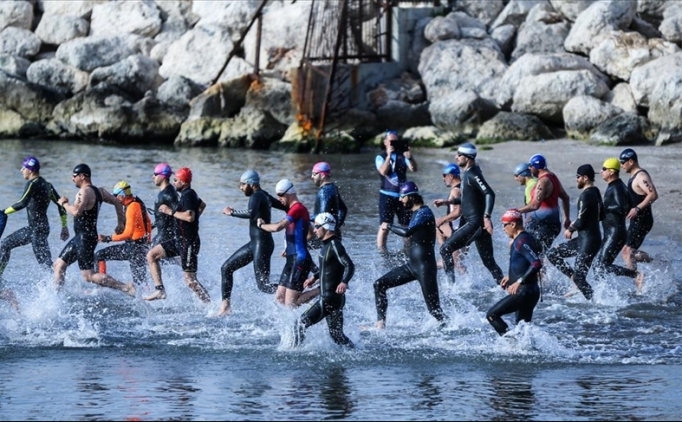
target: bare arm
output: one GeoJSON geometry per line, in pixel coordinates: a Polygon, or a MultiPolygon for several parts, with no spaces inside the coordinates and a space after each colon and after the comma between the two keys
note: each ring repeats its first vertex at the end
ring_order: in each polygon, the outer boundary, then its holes
{"type": "Polygon", "coordinates": [[[104,188],[98,188],[102,197],[103,202],[105,202],[114,205],[116,211],[118,224],[117,225],[116,233],[122,233],[125,226],[125,214],[121,202],[104,188]]]}
{"type": "Polygon", "coordinates": [[[177,219],[190,223],[194,221],[196,217],[196,213],[192,210],[182,211],[173,211],[173,209],[164,204],[159,206],[158,211],[165,214],[172,216],[177,219]]]}
{"type": "Polygon", "coordinates": [[[257,223],[258,227],[265,231],[273,233],[278,232],[284,229],[290,224],[290,220],[287,218],[285,218],[276,223],[265,224],[263,219],[259,218],[257,223]]]}
{"type": "Polygon", "coordinates": [[[414,158],[411,154],[411,152],[408,147],[408,150],[403,154],[405,159],[406,164],[409,170],[416,172],[418,169],[417,164],[414,158]]]}
{"type": "Polygon", "coordinates": [[[658,198],[657,191],[648,173],[644,172],[640,172],[637,176],[633,183],[633,189],[642,191],[647,196],[638,204],[632,204],[633,207],[628,214],[627,218],[630,219],[635,217],[640,211],[646,207],[650,207],[658,198]]]}
{"type": "Polygon", "coordinates": [[[535,194],[529,203],[517,209],[519,212],[524,213],[535,211],[540,208],[541,203],[548,197],[551,195],[551,183],[548,178],[542,178],[538,180],[535,189],[535,194]]]}
{"type": "MultiPolygon", "coordinates": [[[[460,217],[462,213],[461,206],[454,206],[451,212],[444,216],[436,220],[436,226],[439,227],[443,224],[453,221],[460,217]]],[[[448,197],[448,201],[452,201],[453,199],[461,197],[461,190],[458,188],[453,188],[450,192],[450,196],[448,197]]]]}
{"type": "Polygon", "coordinates": [[[92,190],[84,187],[78,191],[74,200],[74,204],[72,205],[68,203],[68,198],[64,197],[60,198],[58,203],[70,214],[75,217],[81,216],[86,211],[90,210],[95,204],[96,198],[92,190]]]}

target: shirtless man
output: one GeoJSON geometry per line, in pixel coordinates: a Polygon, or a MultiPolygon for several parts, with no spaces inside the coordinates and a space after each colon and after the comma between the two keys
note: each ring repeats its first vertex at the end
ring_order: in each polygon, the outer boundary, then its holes
{"type": "MultiPolygon", "coordinates": [[[[460,205],[448,205],[447,214],[436,219],[436,237],[439,245],[443,245],[446,240],[450,238],[456,229],[453,223],[460,218],[458,228],[464,224],[464,218],[460,219],[462,211],[460,205]]],[[[461,180],[459,167],[455,164],[448,164],[443,168],[442,173],[443,181],[446,186],[451,188],[447,200],[453,200],[461,197],[461,180]]],[[[461,256],[466,252],[466,248],[453,252],[453,259],[455,266],[460,273],[466,272],[466,268],[461,261],[461,256]]],[[[439,261],[439,267],[443,267],[443,262],[439,261]]]]}
{"type": "Polygon", "coordinates": [[[633,149],[627,148],[620,153],[620,160],[621,168],[630,175],[627,186],[630,197],[631,208],[626,217],[630,222],[628,229],[627,240],[622,252],[626,267],[636,271],[636,262],[650,262],[651,258],[647,253],[639,250],[646,236],[652,228],[654,221],[652,211],[652,205],[658,198],[657,191],[648,172],[639,166],[637,154],[633,149]]]}

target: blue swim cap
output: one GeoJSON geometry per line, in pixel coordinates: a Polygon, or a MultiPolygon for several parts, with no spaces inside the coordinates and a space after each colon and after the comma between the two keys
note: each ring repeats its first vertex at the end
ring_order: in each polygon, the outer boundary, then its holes
{"type": "Polygon", "coordinates": [[[410,181],[406,181],[401,187],[400,190],[400,197],[411,195],[419,194],[419,190],[417,186],[414,182],[410,181]]]}
{"type": "Polygon", "coordinates": [[[476,158],[477,152],[476,146],[474,144],[470,143],[465,143],[458,147],[458,154],[466,156],[470,158],[476,158]]]}
{"type": "Polygon", "coordinates": [[[636,153],[633,149],[629,148],[623,150],[620,155],[620,160],[621,162],[625,162],[631,159],[635,160],[633,161],[638,161],[638,158],[636,153]]]}
{"type": "Polygon", "coordinates": [[[529,166],[538,169],[546,169],[547,167],[547,163],[545,157],[539,154],[534,154],[529,160],[529,166]]]}
{"type": "Polygon", "coordinates": [[[250,169],[248,170],[247,170],[242,174],[240,178],[240,182],[245,183],[249,185],[258,185],[260,184],[260,180],[259,175],[256,171],[250,169]]]}
{"type": "Polygon", "coordinates": [[[530,177],[531,176],[530,167],[529,163],[520,163],[515,167],[514,172],[514,176],[530,177]]]}
{"type": "Polygon", "coordinates": [[[456,177],[460,177],[460,170],[458,166],[454,164],[450,163],[443,168],[442,173],[444,176],[449,174],[452,175],[456,177]]]}

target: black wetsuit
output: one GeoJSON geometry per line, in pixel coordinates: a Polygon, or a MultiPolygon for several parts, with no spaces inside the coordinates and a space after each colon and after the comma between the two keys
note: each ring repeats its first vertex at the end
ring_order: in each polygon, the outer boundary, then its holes
{"type": "Polygon", "coordinates": [[[95,205],[90,209],[85,211],[79,216],[74,218],[74,236],[67,244],[62,251],[59,256],[68,266],[77,260],[80,271],[93,270],[95,251],[98,241],[97,219],[102,202],[102,196],[98,188],[91,185],[88,187],[94,190],[96,201],[95,205]]]}
{"type": "Polygon", "coordinates": [[[194,221],[188,222],[173,217],[175,221],[177,237],[163,242],[162,245],[167,257],[171,258],[179,255],[183,272],[192,273],[196,273],[198,268],[198,255],[201,244],[199,234],[199,208],[202,201],[197,194],[192,188],[188,187],[179,192],[179,197],[176,208],[173,209],[174,213],[179,212],[193,211],[195,215],[194,221]]]}
{"type": "Polygon", "coordinates": [[[578,236],[552,248],[546,254],[549,261],[568,277],[573,279],[574,283],[588,300],[592,299],[593,291],[591,285],[587,283],[586,278],[591,265],[601,246],[601,233],[599,225],[604,215],[602,198],[599,190],[595,185],[583,190],[578,200],[578,214],[568,230],[578,231],[578,236]],[[575,256],[574,270],[565,262],[565,258],[575,256]]]}
{"type": "Polygon", "coordinates": [[[522,320],[527,322],[531,321],[534,309],[540,297],[540,290],[538,284],[538,273],[542,266],[539,256],[539,249],[535,240],[531,234],[523,231],[513,241],[510,247],[509,279],[508,286],[521,279],[521,285],[515,294],[507,296],[495,304],[488,312],[486,317],[495,330],[501,335],[507,332],[508,326],[500,316],[516,312],[516,325],[522,320]]]}
{"type": "Polygon", "coordinates": [[[626,185],[619,178],[609,183],[604,193],[603,202],[605,213],[604,220],[602,221],[603,235],[602,246],[595,260],[595,270],[607,273],[635,278],[638,272],[618,265],[613,265],[613,263],[625,244],[627,238],[626,217],[631,208],[630,199],[626,185]]]}
{"type": "MultiPolygon", "coordinates": [[[[318,214],[325,212],[332,214],[336,221],[335,235],[340,239],[342,238],[340,228],[345,222],[347,214],[347,207],[340,195],[338,187],[333,183],[327,183],[319,187],[314,206],[314,212],[310,219],[312,223],[318,214]]],[[[318,249],[321,244],[318,242],[311,242],[314,247],[318,249]]]]}
{"type": "Polygon", "coordinates": [[[334,342],[340,345],[352,347],[354,346],[350,339],[343,332],[344,317],[343,310],[345,303],[345,295],[336,293],[337,286],[342,283],[348,284],[354,274],[355,266],[338,237],[334,236],[323,241],[323,245],[319,257],[319,269],[315,277],[319,279],[320,285],[320,291],[319,300],[308,309],[299,319],[297,337],[297,343],[303,342],[304,330],[326,318],[329,332],[334,342]]]}
{"type": "Polygon", "coordinates": [[[492,189],[485,180],[479,166],[476,165],[462,171],[461,192],[460,198],[454,198],[455,204],[461,204],[462,214],[464,222],[443,244],[440,249],[445,271],[451,282],[455,282],[454,262],[452,253],[474,242],[485,267],[489,270],[498,285],[504,276],[502,271],[495,261],[493,248],[492,237],[484,228],[484,215],[491,215],[495,200],[495,195],[492,189]]]}
{"type": "Polygon", "coordinates": [[[174,240],[177,236],[177,226],[174,217],[164,213],[159,212],[160,205],[165,205],[172,209],[177,209],[178,199],[177,191],[173,185],[169,184],[158,193],[156,201],[154,205],[154,217],[155,219],[154,226],[157,230],[157,233],[153,240],[152,247],[169,240],[174,240]]]}
{"type": "MultiPolygon", "coordinates": [[[[654,222],[651,204],[641,209],[634,218],[631,219],[628,229],[626,245],[634,250],[636,250],[640,248],[646,236],[652,229],[654,222]]],[[[646,195],[637,194],[632,187],[632,184],[636,176],[641,172],[648,174],[645,170],[640,170],[631,176],[628,182],[628,190],[632,208],[638,205],[646,198],[646,195]]]]}
{"type": "Polygon", "coordinates": [[[408,228],[388,226],[390,231],[400,236],[410,238],[409,260],[407,264],[393,269],[374,282],[375,301],[378,321],[385,321],[388,304],[386,290],[403,285],[414,280],[419,280],[423,296],[430,314],[439,321],[443,321],[445,317],[440,305],[439,292],[437,280],[437,267],[435,253],[435,218],[428,206],[422,205],[413,215],[408,228]]]}
{"type": "Polygon", "coordinates": [[[263,190],[258,188],[250,197],[247,210],[234,210],[231,216],[239,218],[249,219],[249,231],[250,241],[241,247],[228,258],[221,267],[222,284],[221,282],[222,300],[230,300],[233,286],[233,275],[235,271],[253,262],[255,277],[259,290],[265,293],[275,293],[277,285],[270,282],[271,257],[274,250],[274,244],[272,233],[257,228],[257,221],[261,217],[268,225],[271,221],[271,208],[274,207],[278,209],[285,210],[284,206],[276,199],[263,190]]]}
{"type": "Polygon", "coordinates": [[[12,249],[31,243],[34,254],[39,264],[46,269],[50,269],[52,265],[52,258],[48,242],[50,228],[47,216],[47,209],[51,200],[56,204],[64,225],[66,221],[66,210],[57,204],[59,195],[51,184],[39,176],[27,182],[20,200],[4,211],[6,215],[26,208],[27,213],[28,225],[7,236],[0,244],[0,277],[4,271],[8,263],[12,249]]]}

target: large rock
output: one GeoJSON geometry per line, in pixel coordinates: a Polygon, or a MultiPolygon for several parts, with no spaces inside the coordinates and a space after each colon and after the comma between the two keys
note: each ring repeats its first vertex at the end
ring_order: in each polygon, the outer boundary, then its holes
{"type": "Polygon", "coordinates": [[[88,21],[79,17],[64,15],[44,15],[40,21],[34,33],[41,39],[43,43],[53,45],[60,45],[77,38],[87,36],[90,28],[88,21]]]}
{"type": "Polygon", "coordinates": [[[254,107],[246,106],[241,109],[239,114],[232,118],[227,119],[223,122],[220,135],[218,141],[219,145],[225,147],[240,147],[252,149],[268,149],[271,144],[281,139],[284,135],[287,129],[288,125],[283,124],[273,117],[270,112],[254,107]]]}
{"type": "Polygon", "coordinates": [[[651,60],[652,59],[647,39],[639,33],[633,32],[613,31],[602,36],[602,41],[596,44],[590,53],[590,61],[602,71],[607,74],[626,81],[630,80],[630,74],[634,68],[651,60]]]}
{"type": "Polygon", "coordinates": [[[0,54],[5,54],[29,58],[33,57],[40,51],[41,43],[39,38],[29,30],[12,27],[8,27],[1,31],[0,32],[0,54]]]}
{"type": "Polygon", "coordinates": [[[526,54],[531,53],[539,54],[564,53],[564,41],[570,29],[570,25],[562,20],[564,18],[559,14],[554,12],[550,5],[545,3],[537,5],[531,9],[524,24],[518,30],[516,42],[516,47],[512,54],[511,60],[514,61],[526,54]]]}
{"type": "Polygon", "coordinates": [[[245,106],[261,110],[268,112],[271,117],[287,127],[296,120],[296,112],[293,106],[292,97],[292,87],[290,83],[273,78],[262,76],[251,83],[245,97],[245,106]]]}
{"type": "Polygon", "coordinates": [[[591,131],[596,127],[607,120],[617,115],[621,114],[623,110],[608,103],[589,96],[580,95],[570,99],[563,109],[563,118],[567,135],[572,138],[585,140],[589,138],[591,131]]]}
{"type": "MultiPolygon", "coordinates": [[[[454,146],[465,142],[470,138],[433,126],[419,126],[406,129],[401,138],[408,141],[410,145],[416,146],[441,148],[454,146]]],[[[384,138],[383,133],[376,137],[372,144],[378,147],[382,147],[384,138]]]]}
{"type": "Polygon", "coordinates": [[[452,14],[445,16],[437,16],[430,21],[424,29],[424,36],[429,42],[433,43],[440,41],[451,39],[458,40],[461,36],[461,32],[456,20],[452,18],[452,14]]]}
{"type": "Polygon", "coordinates": [[[513,49],[514,39],[517,30],[515,26],[509,24],[498,27],[491,31],[490,35],[492,39],[496,41],[501,50],[505,56],[505,57],[509,57],[513,49]]]}
{"type": "Polygon", "coordinates": [[[424,35],[425,29],[433,18],[431,17],[427,17],[419,20],[415,23],[413,34],[407,54],[407,67],[410,72],[418,76],[419,72],[418,69],[421,55],[424,49],[428,47],[430,43],[424,35]]]}
{"type": "Polygon", "coordinates": [[[649,107],[650,103],[649,98],[658,80],[673,75],[682,73],[682,52],[676,54],[662,57],[648,62],[635,68],[631,73],[630,84],[635,100],[638,106],[649,107]]]}
{"type": "Polygon", "coordinates": [[[476,137],[477,143],[492,142],[497,142],[515,140],[521,140],[534,141],[554,138],[548,127],[536,116],[504,112],[499,112],[496,116],[484,123],[480,128],[476,137]]]}
{"type": "Polygon", "coordinates": [[[103,83],[113,87],[116,87],[132,95],[133,98],[139,99],[144,95],[146,91],[153,90],[157,87],[158,69],[159,67],[156,61],[144,55],[137,54],[130,56],[119,62],[110,66],[98,68],[93,71],[90,76],[90,85],[95,86],[103,83]]]}
{"type": "Polygon", "coordinates": [[[157,99],[163,103],[173,107],[188,108],[191,100],[201,93],[201,87],[190,80],[179,76],[173,76],[167,80],[158,88],[157,99]]]}
{"type": "Polygon", "coordinates": [[[602,123],[593,130],[590,136],[590,143],[602,145],[617,146],[651,144],[646,135],[650,130],[649,124],[645,118],[636,114],[628,113],[624,113],[609,119],[602,123]]]}
{"type": "Polygon", "coordinates": [[[169,47],[159,71],[160,75],[167,79],[173,76],[181,76],[191,80],[201,85],[209,85],[218,77],[233,46],[228,33],[217,27],[208,28],[204,27],[194,29],[186,33],[169,47]]]}
{"type": "Polygon", "coordinates": [[[182,123],[180,130],[174,141],[174,145],[185,146],[216,146],[222,130],[222,125],[226,118],[201,117],[196,119],[188,120],[182,123]]]}
{"type": "Polygon", "coordinates": [[[0,71],[3,71],[8,74],[16,76],[22,78],[26,78],[26,72],[31,63],[30,61],[21,57],[3,54],[0,54],[0,71]]]}
{"type": "Polygon", "coordinates": [[[569,70],[586,70],[592,73],[599,79],[606,84],[610,83],[610,79],[596,68],[593,64],[583,57],[567,53],[544,55],[528,54],[521,57],[510,66],[499,84],[499,88],[495,98],[497,104],[504,109],[510,109],[516,90],[521,86],[521,80],[527,77],[560,71],[569,70]]]}
{"type": "Polygon", "coordinates": [[[563,124],[563,109],[570,99],[579,95],[587,95],[597,98],[601,98],[609,91],[609,87],[590,71],[583,70],[575,71],[561,71],[525,77],[521,81],[515,93],[512,108],[513,112],[537,115],[544,120],[563,124]]]}
{"type": "Polygon", "coordinates": [[[440,128],[471,137],[476,136],[480,125],[492,117],[498,112],[498,108],[492,102],[481,97],[475,92],[471,90],[461,89],[463,90],[453,91],[448,95],[440,96],[432,99],[429,104],[429,110],[434,125],[440,128]]]}
{"type": "Polygon", "coordinates": [[[564,46],[567,51],[589,55],[590,51],[595,47],[600,39],[600,35],[607,33],[613,30],[626,30],[631,24],[637,12],[637,0],[610,0],[596,2],[592,4],[578,16],[567,37],[564,46]]]}
{"type": "Polygon", "coordinates": [[[222,83],[215,84],[209,87],[190,101],[190,105],[189,120],[208,117],[217,118],[223,118],[232,117],[237,114],[246,102],[246,95],[249,88],[254,81],[251,76],[243,76],[245,77],[222,83]]]}
{"type": "Polygon", "coordinates": [[[33,6],[27,1],[0,1],[0,31],[8,27],[14,27],[29,30],[32,28],[33,17],[33,6]]]}
{"type": "Polygon", "coordinates": [[[506,61],[496,42],[491,39],[480,40],[469,39],[451,40],[437,42],[423,50],[419,67],[419,71],[426,89],[429,99],[436,99],[460,90],[470,90],[476,92],[481,98],[492,101],[496,96],[502,77],[507,69],[506,61]]]}
{"type": "Polygon", "coordinates": [[[679,43],[682,42],[682,4],[678,2],[670,2],[669,6],[665,10],[663,14],[663,20],[660,25],[659,29],[667,41],[679,43]]]}
{"type": "MultiPolygon", "coordinates": [[[[232,42],[237,42],[241,34],[255,14],[256,10],[260,4],[262,0],[243,0],[239,1],[192,1],[192,12],[200,18],[197,22],[195,28],[209,28],[218,27],[227,32],[232,42]]],[[[295,23],[300,28],[303,21],[301,17],[309,15],[305,14],[296,16],[295,23]]],[[[271,7],[276,9],[283,8],[280,3],[271,7]]]]}
{"type": "Polygon", "coordinates": [[[659,135],[656,141],[657,145],[674,142],[678,142],[682,141],[682,74],[678,72],[668,74],[658,79],[650,96],[650,107],[648,115],[649,120],[659,131],[659,135]]]}
{"type": "Polygon", "coordinates": [[[129,1],[111,2],[95,5],[92,11],[91,19],[90,23],[91,27],[91,34],[94,36],[112,36],[124,34],[135,34],[148,37],[154,37],[161,29],[162,23],[159,10],[153,1],[145,0],[141,1],[129,1]]]}
{"type": "Polygon", "coordinates": [[[149,51],[146,48],[151,48],[147,42],[148,38],[141,37],[134,35],[121,35],[123,36],[95,37],[78,38],[63,44],[59,46],[56,53],[56,57],[65,63],[85,71],[90,72],[97,68],[113,65],[134,54],[141,54],[148,55],[149,51]]]}
{"type": "Polygon", "coordinates": [[[53,110],[58,103],[63,99],[62,95],[55,91],[42,86],[31,83],[1,71],[0,73],[0,108],[8,110],[13,110],[27,120],[35,122],[40,125],[45,125],[52,117],[53,110]]]}
{"type": "Polygon", "coordinates": [[[620,108],[625,112],[634,113],[638,113],[637,107],[630,85],[626,83],[620,83],[613,88],[603,99],[605,101],[616,107],[620,108]]]}
{"type": "Polygon", "coordinates": [[[400,78],[387,81],[368,93],[367,97],[373,111],[376,115],[378,120],[385,123],[386,127],[400,129],[418,126],[428,126],[432,124],[426,100],[426,96],[418,80],[413,79],[409,73],[404,73],[400,78]]]}
{"type": "Polygon", "coordinates": [[[502,0],[489,0],[485,1],[475,0],[460,0],[456,2],[456,8],[470,16],[474,17],[485,25],[489,25],[500,13],[504,9],[506,1],[502,0]]]}
{"type": "Polygon", "coordinates": [[[531,9],[536,5],[546,3],[547,0],[510,0],[501,12],[490,26],[491,31],[492,30],[504,25],[511,25],[518,27],[524,22],[531,9]]]}
{"type": "Polygon", "coordinates": [[[579,15],[585,10],[593,3],[598,0],[548,0],[551,5],[557,12],[561,14],[567,19],[573,22],[575,22],[579,15]]]}
{"type": "Polygon", "coordinates": [[[88,86],[90,77],[88,73],[67,65],[56,59],[50,59],[37,61],[31,64],[27,71],[27,76],[28,80],[34,83],[52,88],[68,96],[83,90],[88,86]]]}
{"type": "Polygon", "coordinates": [[[39,5],[44,12],[44,15],[64,15],[87,19],[90,19],[93,8],[98,4],[105,3],[110,0],[39,0],[39,5]]]}
{"type": "Polygon", "coordinates": [[[28,120],[15,111],[6,109],[0,106],[0,138],[30,137],[42,134],[43,130],[42,126],[30,120],[28,120]]]}

